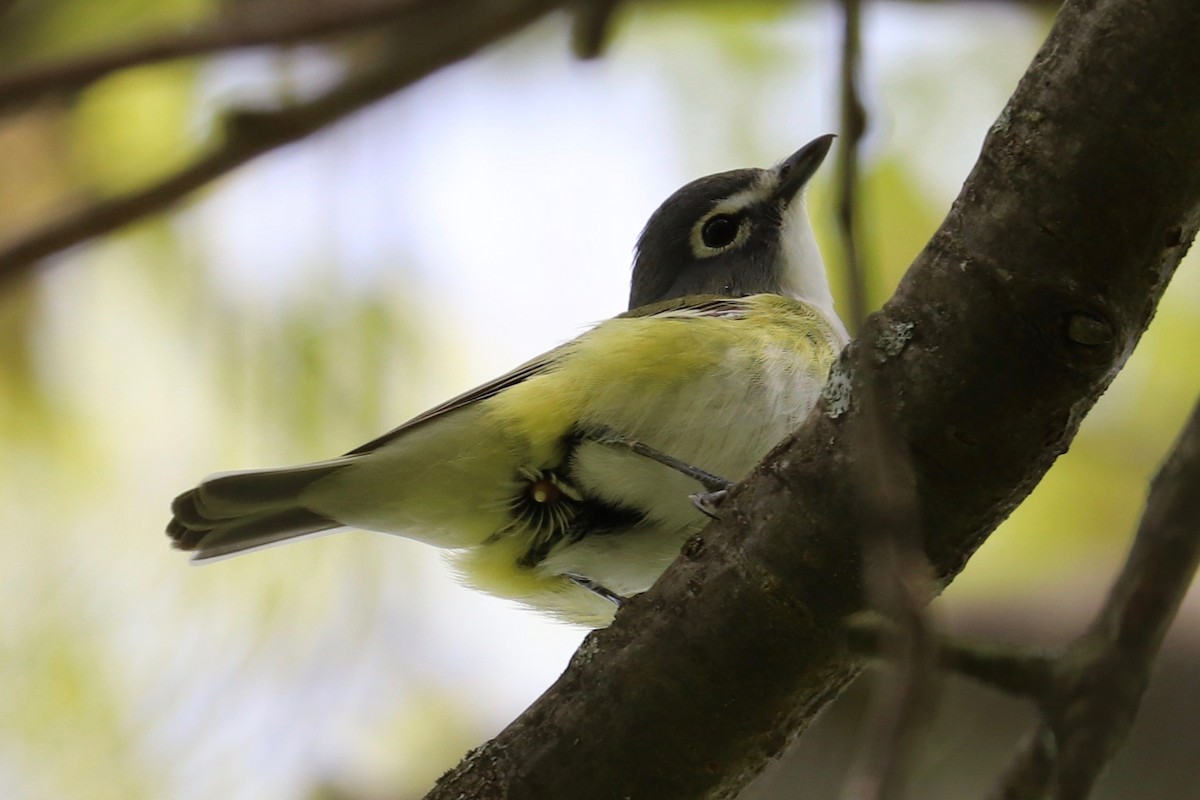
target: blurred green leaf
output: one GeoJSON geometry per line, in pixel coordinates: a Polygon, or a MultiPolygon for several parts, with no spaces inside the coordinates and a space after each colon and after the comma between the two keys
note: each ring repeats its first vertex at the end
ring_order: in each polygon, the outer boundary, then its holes
{"type": "Polygon", "coordinates": [[[192,112],[195,68],[186,63],[126,70],[97,84],[83,93],[71,119],[74,160],[83,183],[108,192],[130,190],[183,166],[197,155],[201,142],[187,133],[192,112]]]}

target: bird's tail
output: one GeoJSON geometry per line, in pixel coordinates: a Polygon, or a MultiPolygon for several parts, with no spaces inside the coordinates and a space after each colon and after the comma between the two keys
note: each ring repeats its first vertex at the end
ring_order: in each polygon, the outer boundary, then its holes
{"type": "Polygon", "coordinates": [[[316,481],[344,467],[350,459],[336,459],[292,468],[222,473],[208,477],[195,488],[178,496],[172,503],[173,517],[166,530],[177,549],[194,552],[193,560],[202,561],[236,554],[298,537],[331,530],[343,526],[339,522],[305,507],[301,501],[304,491],[316,481]]]}

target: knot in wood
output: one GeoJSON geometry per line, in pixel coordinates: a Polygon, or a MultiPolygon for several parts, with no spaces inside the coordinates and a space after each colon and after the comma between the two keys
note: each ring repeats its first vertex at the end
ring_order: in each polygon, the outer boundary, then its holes
{"type": "Polygon", "coordinates": [[[682,555],[689,559],[696,559],[701,557],[704,553],[706,549],[706,544],[704,539],[699,533],[689,538],[685,543],[682,549],[682,555]]]}
{"type": "Polygon", "coordinates": [[[1091,347],[1109,344],[1114,339],[1115,333],[1113,327],[1107,321],[1089,313],[1083,313],[1077,312],[1069,316],[1067,324],[1067,336],[1074,343],[1091,347]]]}
{"type": "Polygon", "coordinates": [[[1090,380],[1108,372],[1112,368],[1124,341],[1124,334],[1118,317],[1105,297],[1093,291],[1073,287],[1057,287],[1030,297],[1029,306],[1044,346],[1061,364],[1079,372],[1090,380]]]}

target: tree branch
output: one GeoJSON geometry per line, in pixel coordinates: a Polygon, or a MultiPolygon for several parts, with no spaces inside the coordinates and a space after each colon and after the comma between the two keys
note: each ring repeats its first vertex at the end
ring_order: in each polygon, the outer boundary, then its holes
{"type": "MultiPolygon", "coordinates": [[[[348,34],[384,24],[420,24],[420,17],[435,7],[450,4],[441,0],[357,0],[347,3],[303,4],[281,14],[278,6],[262,3],[238,4],[211,21],[189,29],[162,34],[80,55],[28,66],[0,76],[0,110],[44,96],[74,92],[119,70],[174,60],[257,46],[290,44],[348,34]]],[[[573,46],[578,56],[589,59],[600,54],[611,18],[621,0],[571,0],[577,5],[573,46]]],[[[470,28],[472,16],[481,11],[486,17],[496,5],[507,4],[478,0],[470,4],[456,3],[461,23],[470,28]]],[[[1053,7],[1057,0],[1006,0],[1022,4],[1053,7]]],[[[0,14],[4,14],[15,0],[0,0],[0,14]]]]}
{"type": "MultiPolygon", "coordinates": [[[[1163,639],[1193,579],[1200,560],[1200,402],[1167,460],[1155,477],[1132,549],[1092,629],[1071,643],[1052,663],[1051,680],[1037,696],[1045,719],[1041,727],[1052,730],[1057,747],[1050,769],[1041,774],[1042,795],[1051,790],[1057,800],[1082,800],[1088,796],[1097,777],[1125,740],[1136,716],[1163,639]]],[[[1007,774],[1000,784],[1007,787],[1007,774]]]]}
{"type": "MultiPolygon", "coordinates": [[[[383,75],[361,74],[327,96],[326,108],[346,102],[349,108],[319,122],[320,109],[294,108],[274,120],[264,117],[261,127],[275,129],[277,136],[262,140],[230,138],[197,161],[155,184],[63,215],[0,244],[0,283],[32,266],[33,262],[162,210],[216,178],[267,151],[299,139],[522,26],[568,0],[358,0],[354,3],[307,6],[286,15],[262,5],[238,6],[226,15],[194,29],[166,34],[0,75],[0,110],[43,96],[73,92],[122,69],[253,46],[280,45],[346,34],[388,23],[404,30],[393,57],[397,72],[389,83],[383,75]],[[461,32],[461,42],[446,37],[447,30],[461,32]],[[391,87],[381,90],[370,88],[379,80],[391,87]],[[444,52],[436,53],[430,42],[437,42],[444,52]]],[[[573,0],[577,10],[573,45],[580,56],[591,57],[599,53],[619,0],[573,0]]],[[[1015,0],[1035,4],[1050,4],[1055,0],[1015,0]]]]}
{"type": "MultiPolygon", "coordinates": [[[[863,416],[851,448],[862,455],[851,475],[861,502],[857,528],[863,554],[866,600],[895,623],[881,637],[881,651],[887,655],[887,669],[875,678],[869,713],[864,721],[857,766],[842,795],[848,800],[884,800],[902,795],[909,758],[920,728],[930,719],[938,691],[937,646],[924,609],[933,592],[928,579],[930,571],[922,550],[910,454],[880,400],[872,350],[857,345],[850,350],[860,381],[859,398],[863,416]]],[[[837,173],[839,230],[850,288],[850,324],[856,332],[864,326],[869,306],[866,284],[867,271],[859,245],[859,153],[868,118],[860,94],[862,1],[843,0],[843,33],[840,78],[841,134],[837,173]]]]}
{"type": "Polygon", "coordinates": [[[1042,800],[1053,774],[1056,751],[1052,732],[1044,724],[1038,726],[1026,736],[995,788],[988,796],[988,800],[1042,800]]]}
{"type": "MultiPolygon", "coordinates": [[[[880,398],[910,451],[926,552],[940,584],[951,580],[992,530],[1023,499],[1072,440],[1083,417],[1128,357],[1200,222],[1200,173],[1193,158],[1200,129],[1200,94],[1193,90],[1200,60],[1192,32],[1200,28],[1200,5],[1191,0],[1070,0],[991,133],[977,164],[946,219],[883,310],[870,319],[859,340],[875,357],[880,398]]],[[[787,745],[859,669],[842,642],[842,620],[862,606],[861,560],[856,550],[853,427],[863,423],[857,396],[862,379],[845,359],[834,370],[823,402],[803,428],[731,492],[720,519],[694,539],[654,588],[627,604],[611,628],[592,634],[555,685],[491,742],[475,751],[438,783],[428,798],[659,798],[731,797],[787,745]]]]}
{"type": "Polygon", "coordinates": [[[555,0],[494,0],[482,3],[471,0],[427,0],[404,11],[404,26],[396,28],[386,59],[375,67],[365,69],[316,99],[272,111],[232,111],[226,117],[225,135],[219,144],[195,162],[152,185],[107,199],[63,215],[0,245],[0,283],[31,267],[36,261],[84,241],[166,209],[195,190],[264,153],[310,135],[446,65],[523,26],[559,5],[555,0]]]}
{"type": "MultiPolygon", "coordinates": [[[[39,96],[76,91],[115,72],[132,67],[235,49],[266,45],[283,45],[344,34],[388,23],[416,26],[426,25],[431,11],[444,4],[439,0],[355,0],[357,2],[302,4],[284,14],[277,5],[261,3],[238,4],[213,21],[194,28],[115,46],[79,56],[37,65],[0,76],[0,108],[29,101],[39,96]]],[[[458,8],[440,12],[457,18],[464,25],[478,3],[457,3],[458,8]]]]}
{"type": "Polygon", "coordinates": [[[598,58],[602,53],[609,37],[613,19],[622,0],[574,0],[574,15],[572,27],[572,49],[577,58],[584,59],[598,58]]]}
{"type": "Polygon", "coordinates": [[[843,254],[845,272],[848,280],[850,312],[848,316],[852,330],[858,331],[866,319],[869,310],[865,272],[860,256],[857,240],[857,189],[859,181],[859,149],[866,127],[866,112],[862,102],[858,86],[858,78],[861,68],[861,0],[842,0],[843,17],[842,48],[839,74],[840,120],[841,138],[837,163],[837,218],[843,254]]]}
{"type": "MultiPolygon", "coordinates": [[[[1026,646],[986,642],[966,642],[950,637],[943,637],[937,643],[938,663],[944,668],[999,690],[1021,696],[1039,699],[1047,692],[1051,682],[1055,653],[1026,646]]],[[[880,659],[886,652],[883,642],[886,636],[893,634],[892,625],[874,616],[861,615],[850,619],[847,628],[847,640],[854,653],[880,659]]]]}
{"type": "MultiPolygon", "coordinates": [[[[1081,800],[1089,794],[1094,781],[1124,741],[1135,718],[1165,634],[1178,611],[1200,563],[1200,401],[1153,483],[1131,551],[1092,627],[1057,653],[1021,646],[946,640],[940,643],[941,663],[950,669],[1007,692],[1033,699],[1042,710],[1043,720],[1033,729],[994,789],[993,798],[1042,798],[1052,790],[1058,800],[1081,800]]],[[[849,642],[856,652],[879,656],[890,627],[871,616],[850,620],[849,642]]]]}

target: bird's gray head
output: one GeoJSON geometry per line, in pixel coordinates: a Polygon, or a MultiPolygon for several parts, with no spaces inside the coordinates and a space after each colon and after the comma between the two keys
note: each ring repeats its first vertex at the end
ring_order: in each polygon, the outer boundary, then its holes
{"type": "Polygon", "coordinates": [[[678,190],[654,212],[638,240],[630,298],[630,308],[693,294],[740,296],[761,293],[777,293],[809,302],[832,313],[832,299],[823,265],[803,203],[802,190],[828,153],[833,135],[824,135],[814,140],[771,169],[740,169],[699,178],[678,190]]]}

